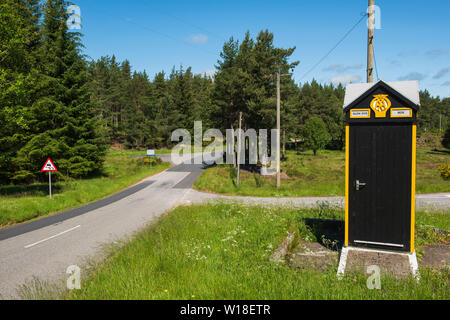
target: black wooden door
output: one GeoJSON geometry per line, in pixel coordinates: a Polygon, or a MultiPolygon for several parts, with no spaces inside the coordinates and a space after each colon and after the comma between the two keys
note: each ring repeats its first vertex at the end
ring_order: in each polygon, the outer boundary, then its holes
{"type": "Polygon", "coordinates": [[[411,204],[412,128],[411,124],[392,123],[383,123],[373,124],[350,124],[349,177],[349,244],[355,246],[362,246],[405,251],[409,251],[410,247],[411,204]]]}

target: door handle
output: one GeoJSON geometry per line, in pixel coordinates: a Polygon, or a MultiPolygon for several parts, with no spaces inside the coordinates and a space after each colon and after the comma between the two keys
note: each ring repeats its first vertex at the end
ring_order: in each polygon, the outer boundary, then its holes
{"type": "Polygon", "coordinates": [[[361,188],[362,187],[366,186],[366,183],[361,182],[358,180],[356,180],[355,183],[355,188],[358,192],[361,188]]]}

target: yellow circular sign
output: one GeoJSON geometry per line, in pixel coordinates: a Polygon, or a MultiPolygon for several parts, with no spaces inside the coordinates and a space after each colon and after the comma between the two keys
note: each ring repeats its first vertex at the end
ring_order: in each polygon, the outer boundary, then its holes
{"type": "Polygon", "coordinates": [[[391,106],[391,102],[388,98],[388,95],[380,94],[378,95],[374,95],[374,99],[371,101],[370,106],[373,111],[374,111],[377,118],[384,117],[386,117],[386,113],[389,109],[391,106]]]}
{"type": "Polygon", "coordinates": [[[373,96],[374,98],[370,103],[370,107],[375,113],[375,117],[380,118],[384,118],[386,117],[386,113],[389,109],[391,106],[391,100],[388,99],[388,95],[386,94],[377,94],[373,96]]]}

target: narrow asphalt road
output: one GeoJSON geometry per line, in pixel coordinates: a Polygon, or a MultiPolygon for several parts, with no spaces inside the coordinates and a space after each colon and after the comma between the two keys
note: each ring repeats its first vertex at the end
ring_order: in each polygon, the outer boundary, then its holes
{"type": "MultiPolygon", "coordinates": [[[[105,244],[123,240],[156,220],[166,212],[179,204],[204,202],[219,199],[239,200],[251,204],[280,204],[296,206],[313,206],[319,201],[327,201],[338,206],[343,206],[343,198],[312,198],[292,199],[228,197],[197,192],[191,189],[193,183],[207,166],[203,165],[179,165],[149,178],[134,186],[117,194],[95,203],[60,214],[38,220],[12,228],[0,231],[0,298],[6,299],[19,298],[18,287],[35,279],[46,282],[52,282],[67,278],[66,271],[70,265],[84,266],[88,257],[100,257],[105,244]]],[[[434,208],[450,210],[450,193],[439,195],[420,195],[417,199],[418,209],[430,206],[434,208]]]]}
{"type": "Polygon", "coordinates": [[[169,170],[147,179],[153,183],[140,190],[124,198],[93,210],[50,225],[0,240],[0,294],[2,299],[18,298],[17,287],[30,281],[35,277],[43,281],[52,282],[65,277],[67,268],[72,265],[82,266],[86,261],[85,257],[93,257],[102,252],[103,244],[121,240],[139,230],[148,224],[155,221],[166,212],[177,205],[188,190],[176,186],[185,185],[191,187],[184,179],[193,180],[190,176],[191,172],[169,170]]]}

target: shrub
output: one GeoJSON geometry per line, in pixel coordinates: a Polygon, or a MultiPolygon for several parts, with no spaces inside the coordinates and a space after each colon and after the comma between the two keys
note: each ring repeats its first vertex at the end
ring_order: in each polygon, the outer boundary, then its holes
{"type": "Polygon", "coordinates": [[[322,119],[317,117],[313,117],[308,119],[305,124],[303,130],[303,135],[306,140],[305,146],[309,149],[313,150],[315,156],[318,150],[324,149],[326,145],[327,145],[331,138],[329,134],[326,126],[322,119]]]}
{"type": "Polygon", "coordinates": [[[445,148],[450,149],[450,126],[446,129],[442,142],[442,144],[445,148]]]}
{"type": "Polygon", "coordinates": [[[444,180],[450,180],[450,163],[446,163],[448,164],[444,164],[440,165],[439,170],[441,175],[444,180]]]}
{"type": "Polygon", "coordinates": [[[161,163],[163,161],[160,158],[156,157],[149,157],[147,156],[142,158],[141,162],[146,165],[156,165],[161,163]]]}

